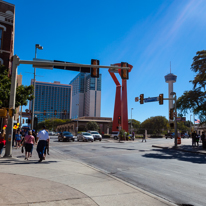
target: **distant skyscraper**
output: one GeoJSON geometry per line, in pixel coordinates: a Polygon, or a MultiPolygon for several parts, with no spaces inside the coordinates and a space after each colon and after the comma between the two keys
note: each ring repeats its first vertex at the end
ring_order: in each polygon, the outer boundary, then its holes
{"type": "Polygon", "coordinates": [[[99,78],[92,78],[90,74],[86,73],[79,73],[69,84],[73,86],[72,101],[72,112],[71,116],[73,120],[74,119],[82,116],[99,117],[100,117],[101,103],[101,75],[100,73],[99,78]]]}
{"type": "MultiPolygon", "coordinates": [[[[168,98],[173,98],[173,95],[169,95],[172,93],[170,92],[173,92],[173,83],[175,83],[177,78],[178,77],[170,72],[169,74],[165,76],[165,80],[168,84],[168,90],[169,94],[168,93],[168,98]]],[[[173,109],[173,100],[169,100],[169,111],[172,107],[173,109]]]]}
{"type": "MultiPolygon", "coordinates": [[[[45,82],[40,82],[36,81],[35,88],[35,102],[34,113],[38,118],[38,122],[42,122],[46,119],[52,118],[67,119],[71,119],[72,88],[72,86],[71,85],[61,84],[58,82],[51,83],[45,82]],[[44,115],[44,111],[46,111],[46,115],[44,115]],[[55,116],[55,112],[56,110],[56,114],[55,116]],[[65,112],[66,110],[66,114],[65,116],[65,112]]],[[[29,106],[31,111],[31,101],[29,106]]],[[[32,78],[31,85],[33,85],[33,80],[32,78]]]]}

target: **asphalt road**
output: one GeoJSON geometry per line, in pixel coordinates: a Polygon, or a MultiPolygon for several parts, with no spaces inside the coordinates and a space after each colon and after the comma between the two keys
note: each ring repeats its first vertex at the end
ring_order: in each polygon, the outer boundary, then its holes
{"type": "Polygon", "coordinates": [[[56,137],[51,137],[51,142],[50,153],[59,158],[75,158],[101,170],[117,177],[149,192],[159,196],[179,205],[190,205],[201,206],[206,205],[206,155],[197,154],[163,149],[153,148],[151,144],[155,144],[168,142],[172,142],[175,140],[167,139],[149,139],[145,144],[140,141],[122,143],[114,142],[110,142],[106,139],[101,142],[98,141],[94,142],[58,142],[56,137]]]}

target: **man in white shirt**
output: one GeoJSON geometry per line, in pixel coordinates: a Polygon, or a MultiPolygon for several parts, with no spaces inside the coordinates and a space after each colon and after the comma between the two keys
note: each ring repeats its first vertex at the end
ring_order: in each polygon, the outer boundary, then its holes
{"type": "Polygon", "coordinates": [[[44,152],[46,148],[47,142],[49,142],[49,136],[47,131],[45,130],[46,128],[47,127],[43,126],[42,127],[43,130],[40,131],[37,136],[38,145],[37,146],[37,150],[39,157],[39,162],[40,162],[44,159],[43,154],[44,156],[44,152]]]}

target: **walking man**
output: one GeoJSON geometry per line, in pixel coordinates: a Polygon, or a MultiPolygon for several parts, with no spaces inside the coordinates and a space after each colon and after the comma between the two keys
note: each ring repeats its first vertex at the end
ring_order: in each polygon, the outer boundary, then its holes
{"type": "Polygon", "coordinates": [[[143,133],[142,143],[144,140],[146,143],[145,133],[143,133]]]}
{"type": "Polygon", "coordinates": [[[43,155],[44,155],[44,152],[46,148],[47,143],[47,141],[49,145],[49,136],[47,131],[45,129],[47,128],[44,126],[42,126],[42,130],[38,133],[37,138],[38,143],[37,148],[37,150],[39,158],[39,162],[40,162],[44,159],[45,159],[43,155]]]}

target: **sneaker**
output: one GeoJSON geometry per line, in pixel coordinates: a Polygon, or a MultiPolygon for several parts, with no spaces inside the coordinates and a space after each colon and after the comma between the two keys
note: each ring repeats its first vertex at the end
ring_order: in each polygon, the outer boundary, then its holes
{"type": "Polygon", "coordinates": [[[37,162],[42,162],[42,159],[41,159],[37,162]]]}

